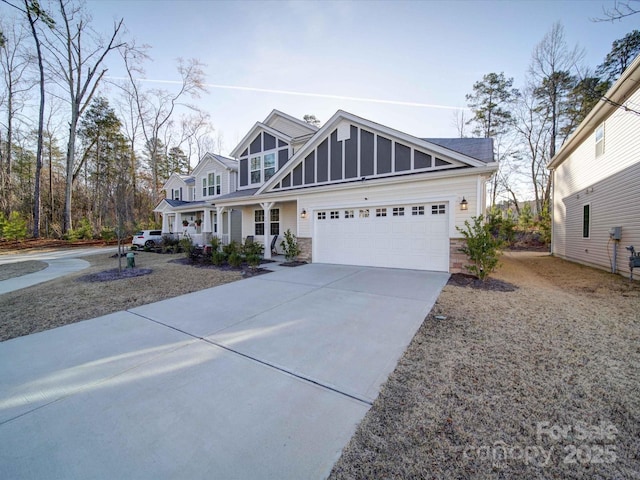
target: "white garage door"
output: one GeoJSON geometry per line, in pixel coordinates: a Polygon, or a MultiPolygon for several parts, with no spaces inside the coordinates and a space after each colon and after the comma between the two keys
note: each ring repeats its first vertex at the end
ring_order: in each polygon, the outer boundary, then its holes
{"type": "Polygon", "coordinates": [[[448,203],[394,205],[375,207],[320,210],[314,212],[314,262],[441,271],[449,271],[448,203]]]}

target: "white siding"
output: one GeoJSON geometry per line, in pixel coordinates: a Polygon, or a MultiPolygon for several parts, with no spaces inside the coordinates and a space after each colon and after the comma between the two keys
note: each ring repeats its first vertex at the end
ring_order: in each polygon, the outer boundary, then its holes
{"type": "Polygon", "coordinates": [[[477,174],[461,177],[429,180],[391,185],[367,186],[366,182],[356,188],[334,191],[330,193],[318,193],[305,195],[298,198],[298,206],[300,211],[304,208],[309,214],[307,219],[298,218],[298,237],[312,238],[314,215],[314,210],[336,207],[341,208],[349,206],[357,207],[376,206],[396,203],[400,205],[415,202],[431,203],[441,201],[447,201],[451,205],[450,212],[452,219],[449,223],[449,238],[461,238],[455,227],[464,225],[464,221],[475,215],[479,199],[477,197],[477,174]],[[468,211],[461,211],[459,203],[464,195],[468,202],[468,211]]]}
{"type": "MultiPolygon", "coordinates": [[[[553,253],[564,258],[609,269],[613,247],[609,240],[609,227],[622,226],[622,237],[618,254],[618,269],[628,274],[628,255],[624,247],[632,244],[640,246],[640,116],[618,109],[604,121],[604,154],[596,158],[595,151],[595,127],[591,133],[554,172],[553,216],[554,226],[553,253]],[[582,208],[585,203],[591,203],[591,227],[590,238],[582,239],[582,208]]],[[[629,103],[640,104],[640,89],[631,96],[629,103]]]]}
{"type": "MultiPolygon", "coordinates": [[[[295,235],[297,226],[297,208],[295,202],[280,203],[276,202],[273,208],[279,208],[280,228],[280,232],[276,246],[277,251],[281,254],[282,250],[280,243],[284,238],[284,232],[289,228],[295,235]]],[[[242,240],[251,235],[254,236],[254,240],[264,244],[264,236],[259,235],[255,235],[255,211],[263,208],[258,204],[242,207],[242,240]]],[[[270,228],[268,219],[265,223],[265,229],[270,228]]]]}

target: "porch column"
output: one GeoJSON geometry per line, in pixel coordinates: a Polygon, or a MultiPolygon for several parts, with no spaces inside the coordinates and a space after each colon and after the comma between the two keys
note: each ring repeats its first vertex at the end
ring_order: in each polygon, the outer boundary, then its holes
{"type": "Polygon", "coordinates": [[[227,214],[227,223],[228,239],[228,243],[230,244],[232,240],[231,220],[232,216],[233,208],[229,208],[227,214]]]}
{"type": "Polygon", "coordinates": [[[270,246],[271,242],[270,225],[270,209],[274,206],[274,202],[270,202],[266,203],[262,203],[260,204],[264,211],[264,259],[271,259],[271,250],[270,246]]]}
{"type": "Polygon", "coordinates": [[[217,215],[216,220],[216,229],[217,233],[216,234],[221,240],[222,241],[224,237],[223,235],[222,220],[223,214],[225,210],[225,207],[216,207],[216,211],[217,215]]]}
{"type": "Polygon", "coordinates": [[[182,223],[182,216],[180,212],[176,212],[175,217],[175,223],[174,227],[178,236],[180,239],[180,235],[183,230],[182,223]]]}
{"type": "Polygon", "coordinates": [[[211,216],[211,212],[209,209],[205,209],[203,213],[204,217],[204,224],[202,230],[203,234],[205,232],[212,232],[211,216]]]}
{"type": "Polygon", "coordinates": [[[163,212],[162,215],[162,232],[163,234],[168,233],[170,233],[169,220],[169,216],[168,212],[163,212]]]}

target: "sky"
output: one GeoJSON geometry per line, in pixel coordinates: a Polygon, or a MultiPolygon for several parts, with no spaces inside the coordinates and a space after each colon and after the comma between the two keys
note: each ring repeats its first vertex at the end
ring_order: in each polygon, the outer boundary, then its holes
{"type": "MultiPolygon", "coordinates": [[[[507,77],[514,77],[516,88],[524,83],[532,51],[557,20],[564,25],[567,43],[585,48],[584,64],[595,68],[609,52],[613,41],[640,27],[640,14],[615,22],[593,22],[592,18],[603,17],[603,8],[613,7],[613,0],[571,1],[328,1],[87,0],[95,31],[108,33],[114,21],[123,17],[128,33],[139,44],[150,44],[152,61],[145,65],[145,88],[177,88],[170,82],[178,80],[176,58],[195,58],[204,63],[208,93],[192,101],[210,114],[212,123],[223,142],[222,154],[228,154],[257,121],[262,121],[275,108],[298,118],[311,113],[324,122],[340,109],[419,137],[457,137],[453,111],[466,107],[465,96],[482,76],[491,72],[504,72],[507,77]]],[[[115,55],[108,63],[111,78],[125,75],[115,55]]]]}

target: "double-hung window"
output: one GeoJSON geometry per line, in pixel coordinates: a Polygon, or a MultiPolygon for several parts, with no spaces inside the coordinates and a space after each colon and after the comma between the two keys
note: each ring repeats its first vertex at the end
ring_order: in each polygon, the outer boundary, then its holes
{"type": "Polygon", "coordinates": [[[264,235],[264,210],[255,210],[254,214],[255,226],[255,235],[264,235]]]}
{"type": "Polygon", "coordinates": [[[264,155],[263,159],[264,165],[263,164],[264,172],[264,181],[266,181],[272,177],[275,173],[276,169],[276,153],[269,153],[264,155]]]}
{"type": "Polygon", "coordinates": [[[279,209],[275,208],[277,209],[271,209],[270,212],[270,234],[273,235],[278,235],[280,234],[279,213],[279,209]]]}
{"type": "Polygon", "coordinates": [[[261,183],[261,156],[255,156],[250,159],[250,178],[251,184],[256,184],[261,183]]]}
{"type": "MultiPolygon", "coordinates": [[[[254,222],[255,226],[254,231],[256,236],[261,235],[265,235],[265,214],[264,210],[254,210],[254,222]]],[[[269,227],[270,235],[280,235],[279,209],[275,208],[270,210],[269,223],[269,227]]]]}
{"type": "Polygon", "coordinates": [[[221,195],[221,174],[209,173],[206,179],[203,179],[203,195],[206,196],[221,195]]]}

